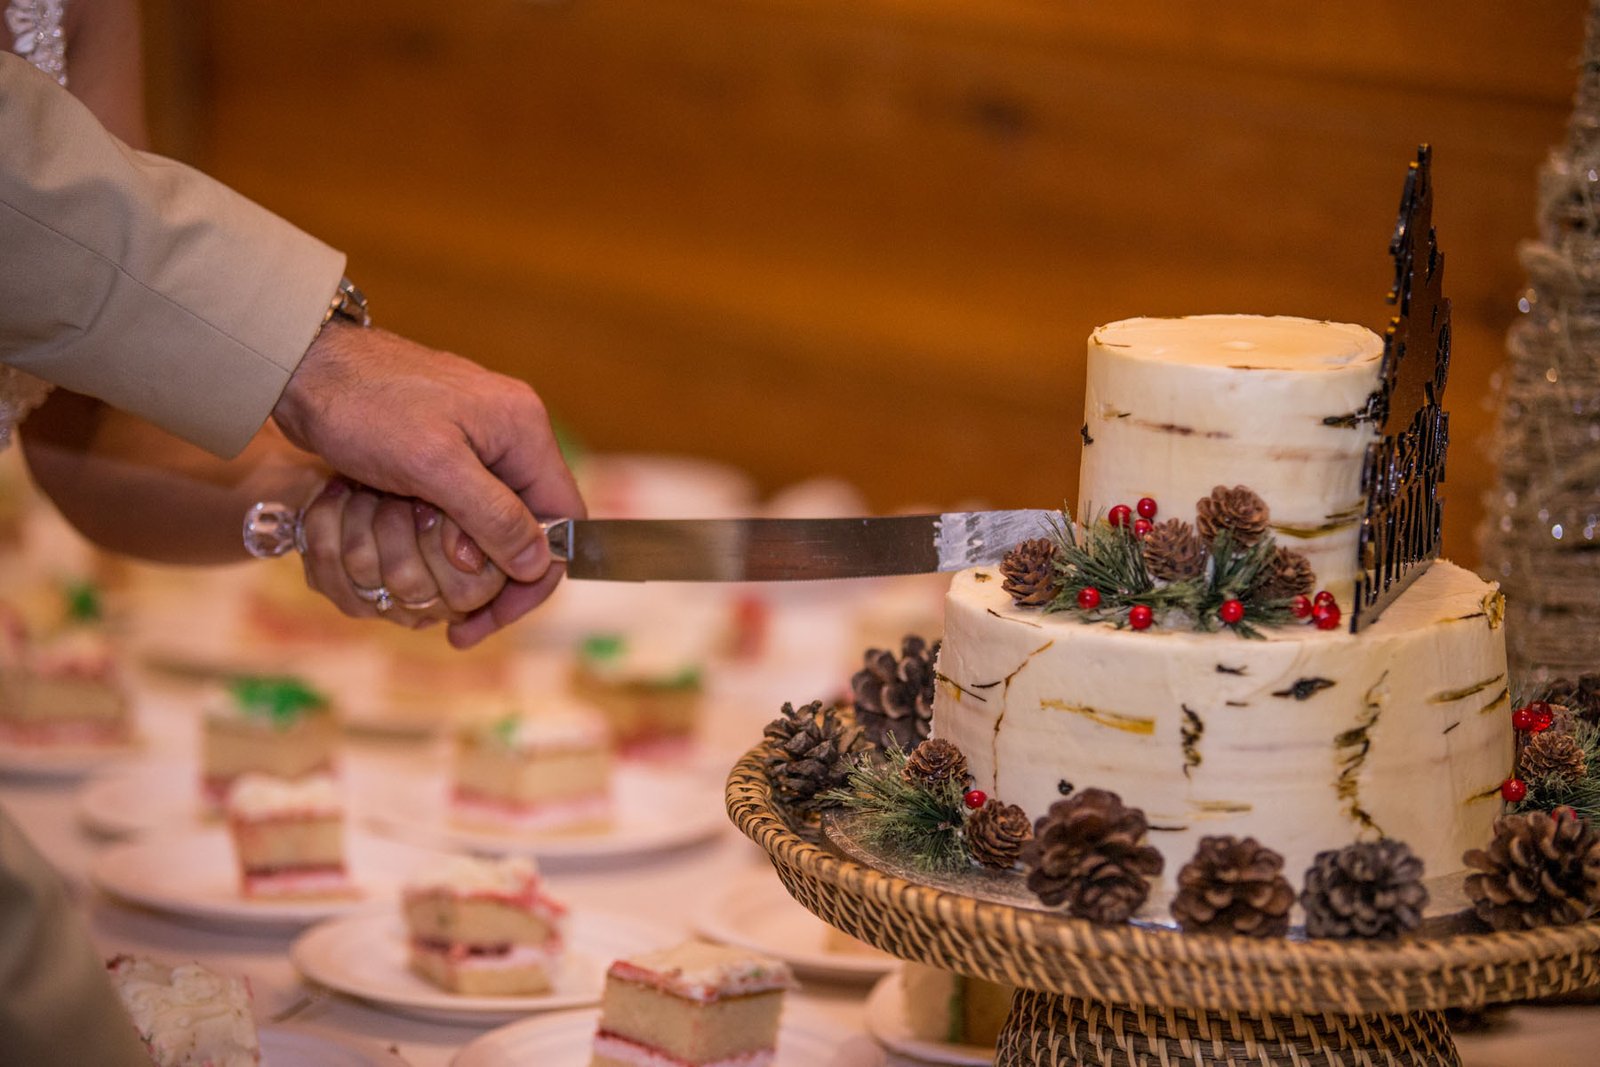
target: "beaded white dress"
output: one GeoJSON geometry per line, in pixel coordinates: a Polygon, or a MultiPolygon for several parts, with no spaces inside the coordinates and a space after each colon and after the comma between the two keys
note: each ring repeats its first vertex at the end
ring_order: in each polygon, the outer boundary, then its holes
{"type": "MultiPolygon", "coordinates": [[[[4,11],[5,45],[65,86],[67,82],[64,35],[62,21],[65,0],[5,0],[4,11]]],[[[36,377],[0,363],[0,449],[10,444],[13,430],[29,412],[42,403],[52,386],[36,377]]]]}

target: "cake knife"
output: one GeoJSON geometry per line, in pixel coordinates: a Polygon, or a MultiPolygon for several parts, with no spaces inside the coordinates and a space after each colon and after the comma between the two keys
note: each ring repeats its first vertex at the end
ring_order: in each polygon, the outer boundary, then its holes
{"type": "MultiPolygon", "coordinates": [[[[557,519],[543,522],[554,558],[565,562],[569,578],[617,581],[786,581],[869,577],[951,571],[998,562],[1019,541],[1050,536],[1061,524],[1060,512],[1038,509],[850,518],[624,519],[557,519]]],[[[302,546],[299,512],[280,503],[260,503],[251,507],[244,521],[244,544],[253,556],[270,559],[302,546]]]]}

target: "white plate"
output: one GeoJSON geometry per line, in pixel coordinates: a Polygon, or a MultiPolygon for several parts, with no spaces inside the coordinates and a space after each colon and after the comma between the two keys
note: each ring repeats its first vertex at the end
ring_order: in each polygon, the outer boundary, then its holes
{"type": "Polygon", "coordinates": [[[866,1022],[869,1033],[893,1053],[927,1063],[968,1067],[987,1067],[994,1062],[996,1049],[926,1040],[912,1035],[906,1018],[899,969],[881,978],[873,988],[866,1001],[866,1022]]]}
{"type": "Polygon", "coordinates": [[[396,1052],[390,1052],[379,1046],[359,1046],[329,1037],[296,1030],[276,1028],[263,1028],[258,1031],[264,1067],[401,1067],[407,1062],[396,1052]]]}
{"type": "Polygon", "coordinates": [[[673,930],[606,913],[576,911],[569,913],[565,956],[551,992],[525,996],[469,996],[447,992],[411,972],[407,965],[408,945],[404,925],[396,911],[361,913],[331,920],[303,933],[290,948],[291,961],[308,980],[345,994],[411,1015],[454,1022],[484,1023],[517,1019],[531,1012],[598,1004],[607,968],[615,958],[669,946],[680,939],[673,930]]]}
{"type": "Polygon", "coordinates": [[[12,742],[0,742],[0,777],[43,779],[62,779],[82,777],[143,755],[147,750],[145,741],[138,735],[126,743],[101,745],[81,744],[19,744],[12,742]]]}
{"type": "Polygon", "coordinates": [[[152,837],[109,847],[96,858],[89,872],[95,884],[112,896],[163,912],[197,926],[291,930],[394,899],[399,884],[436,855],[424,850],[347,830],[346,862],[359,896],[283,900],[246,898],[241,894],[234,851],[226,829],[208,829],[152,837]]]}
{"type": "Polygon", "coordinates": [[[709,939],[742,947],[786,961],[799,975],[833,981],[871,982],[898,966],[899,959],[864,947],[859,954],[829,950],[826,943],[831,927],[789,896],[768,865],[739,874],[701,908],[693,920],[697,932],[709,939]]]}
{"type": "Polygon", "coordinates": [[[612,780],[612,819],[605,830],[573,832],[536,832],[498,831],[455,824],[450,815],[447,778],[437,775],[425,777],[390,775],[364,785],[363,803],[369,823],[382,832],[435,847],[484,853],[530,855],[542,862],[615,858],[686,846],[717,834],[728,826],[722,791],[700,776],[673,770],[626,764],[615,767],[612,780]]]}
{"type": "MultiPolygon", "coordinates": [[[[451,1067],[521,1067],[536,1064],[540,1067],[588,1067],[599,1014],[596,1010],[557,1013],[518,1022],[487,1033],[466,1045],[451,1062],[451,1067]]],[[[855,1042],[828,1020],[807,1012],[791,1001],[785,1005],[773,1067],[879,1067],[885,1062],[882,1053],[863,1038],[855,1042]]]]}
{"type": "Polygon", "coordinates": [[[127,836],[161,830],[176,830],[198,825],[203,821],[204,811],[200,795],[199,772],[192,763],[140,763],[131,767],[111,771],[84,784],[76,798],[78,817],[93,832],[108,836],[127,836]]]}

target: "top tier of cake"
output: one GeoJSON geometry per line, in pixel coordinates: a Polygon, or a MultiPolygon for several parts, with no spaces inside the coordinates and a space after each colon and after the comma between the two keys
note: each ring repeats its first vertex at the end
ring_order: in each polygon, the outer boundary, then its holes
{"type": "Polygon", "coordinates": [[[1316,573],[1319,584],[1348,605],[1357,569],[1357,543],[1364,507],[1361,473],[1366,449],[1375,436],[1370,424],[1356,418],[1380,383],[1383,341],[1362,326],[1288,317],[1209,315],[1180,318],[1134,318],[1099,327],[1089,337],[1084,432],[1078,515],[1084,522],[1113,506],[1152,497],[1160,508],[1159,517],[1193,520],[1196,503],[1219,485],[1246,485],[1267,501],[1277,543],[1304,553],[1316,573]]]}

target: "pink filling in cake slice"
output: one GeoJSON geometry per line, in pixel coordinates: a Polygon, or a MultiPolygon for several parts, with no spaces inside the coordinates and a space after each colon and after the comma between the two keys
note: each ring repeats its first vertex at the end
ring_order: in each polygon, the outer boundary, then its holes
{"type": "Polygon", "coordinates": [[[228,793],[227,816],[239,866],[242,894],[254,898],[298,898],[354,895],[357,891],[349,877],[344,856],[344,809],[334,781],[324,775],[292,781],[261,775],[244,775],[228,793]]]}
{"type": "Polygon", "coordinates": [[[523,858],[492,860],[455,856],[427,874],[412,879],[403,890],[402,907],[408,933],[411,970],[447,991],[468,995],[529,995],[549,991],[554,983],[563,949],[564,905],[548,896],[533,862],[523,858]]]}
{"type": "Polygon", "coordinates": [[[775,1057],[783,994],[795,984],[787,965],[737,948],[690,941],[679,946],[614,962],[608,970],[590,1067],[767,1067],[775,1057]]]}

